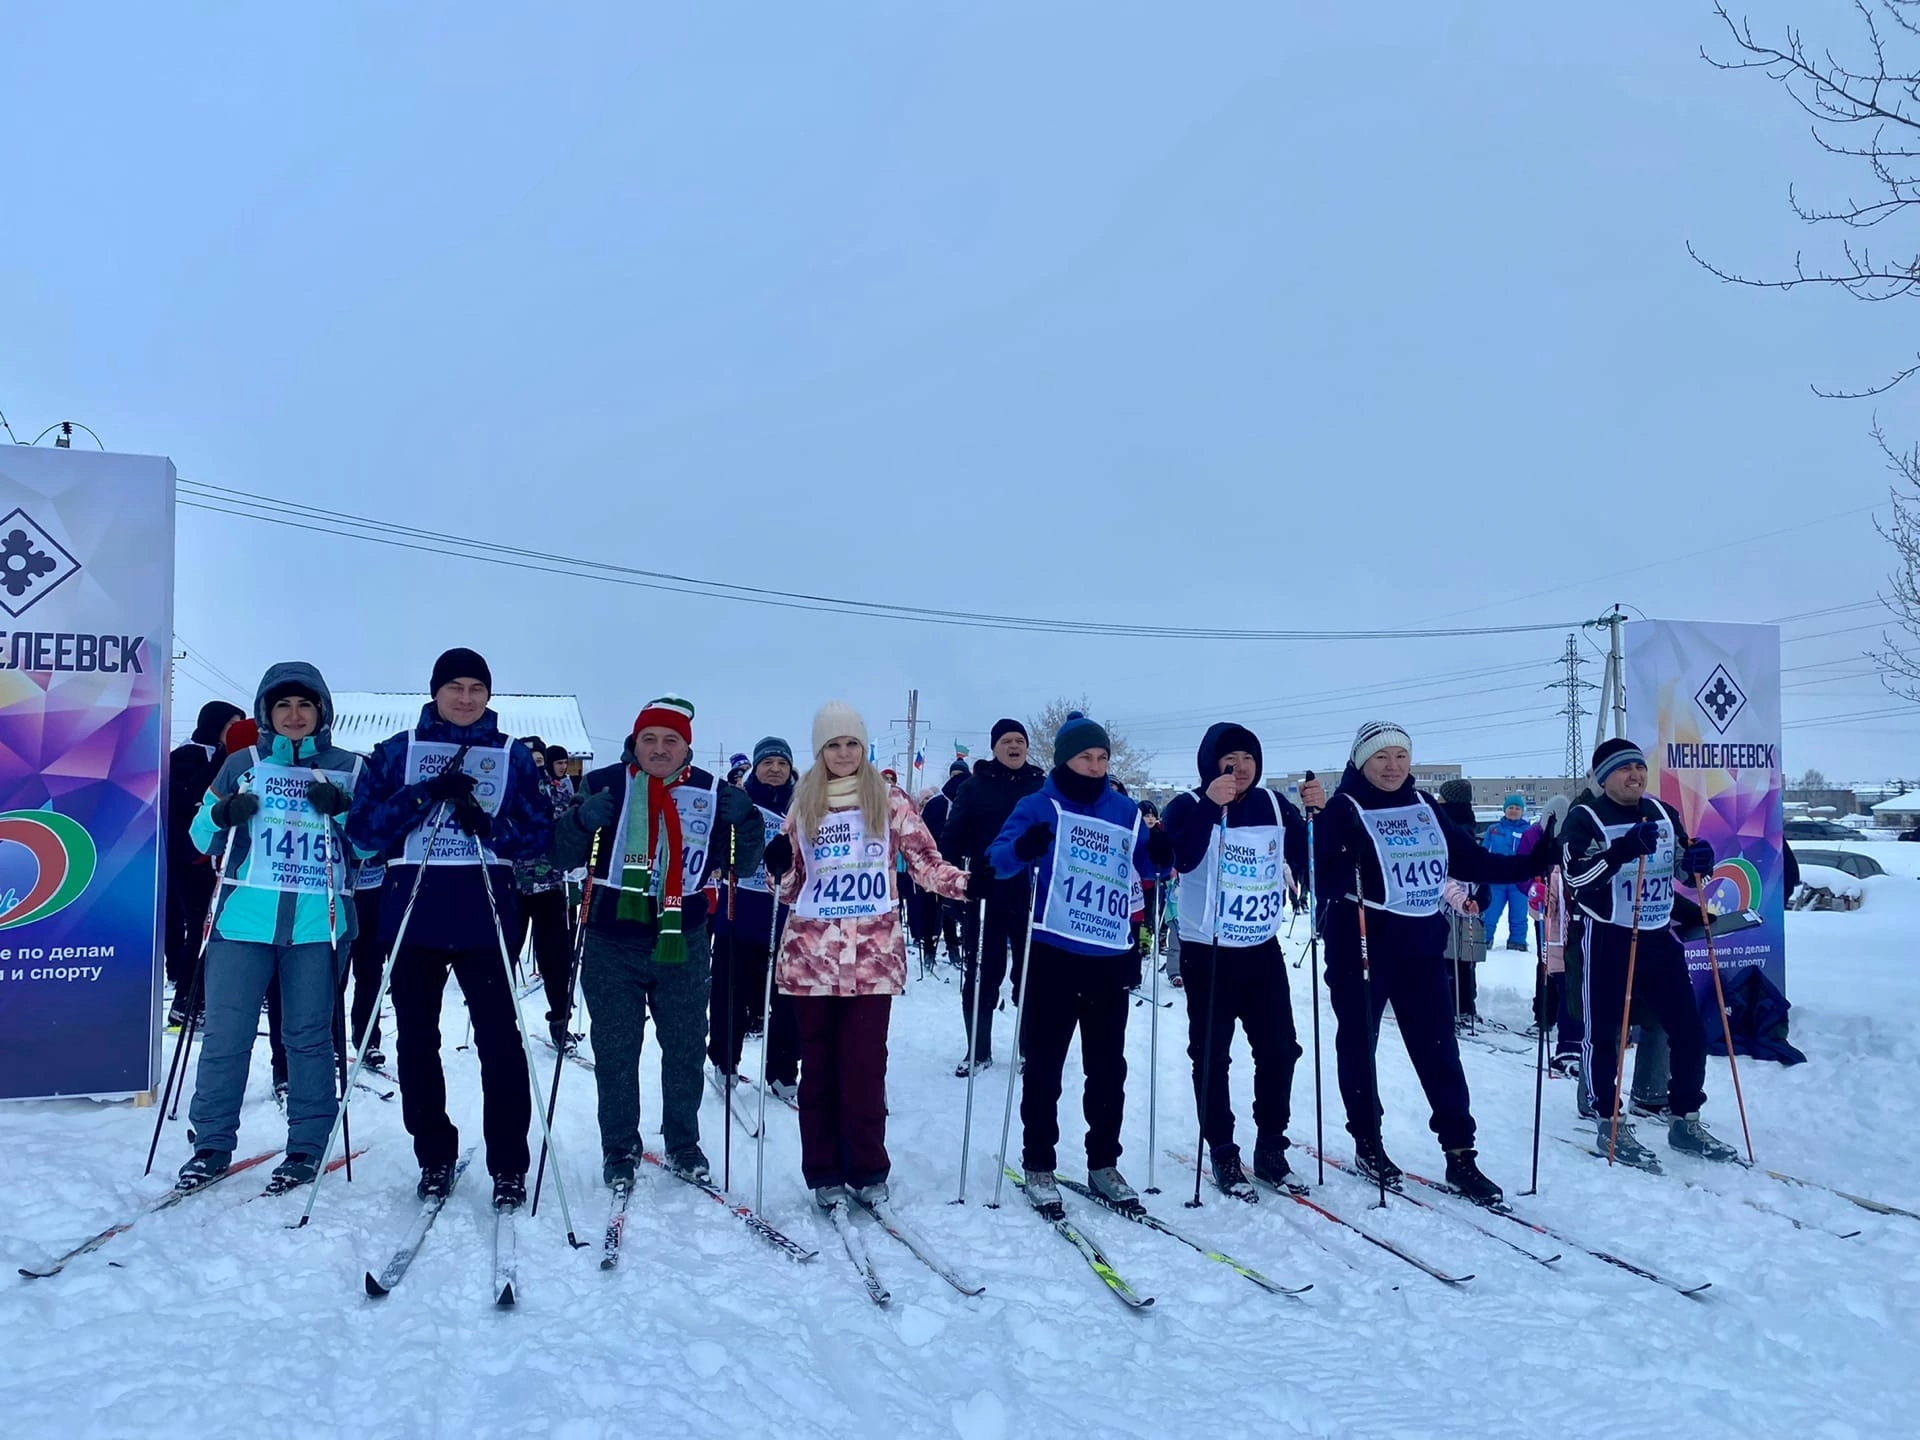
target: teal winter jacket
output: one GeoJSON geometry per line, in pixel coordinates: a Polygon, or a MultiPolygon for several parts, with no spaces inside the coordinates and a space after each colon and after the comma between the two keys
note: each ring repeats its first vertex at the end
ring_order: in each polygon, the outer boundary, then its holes
{"type": "MultiPolygon", "coordinates": [[[[285,945],[328,942],[330,934],[328,895],[322,890],[306,892],[251,883],[256,858],[252,853],[251,824],[224,829],[213,821],[214,805],[244,789],[258,793],[256,767],[263,763],[318,770],[351,793],[364,765],[362,757],[332,745],[333,703],[319,670],[303,662],[282,662],[267,669],[256,693],[254,709],[262,738],[260,744],[229,756],[209,786],[189,831],[196,848],[218,859],[224,852],[227,864],[216,896],[217,918],[213,936],[224,940],[285,945]],[[292,681],[314,692],[320,699],[321,724],[314,734],[295,742],[272,732],[265,697],[273,688],[292,681]]],[[[355,935],[355,913],[350,882],[340,877],[334,899],[332,935],[343,946],[355,935]]],[[[327,823],[341,854],[348,854],[343,814],[327,823]]]]}

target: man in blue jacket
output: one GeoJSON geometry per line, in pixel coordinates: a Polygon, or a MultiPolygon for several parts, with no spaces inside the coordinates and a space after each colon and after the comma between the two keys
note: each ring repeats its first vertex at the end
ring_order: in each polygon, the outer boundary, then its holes
{"type": "Polygon", "coordinates": [[[542,857],[552,842],[553,820],[532,753],[502,732],[490,702],[491,669],[475,651],[455,647],[438,658],[432,671],[430,700],[416,726],[376,745],[348,820],[348,837],[362,853],[388,863],[380,906],[383,946],[393,947],[405,920],[404,943],[392,963],[395,1046],[404,1120],[421,1167],[420,1198],[450,1194],[459,1148],[459,1134],[447,1114],[440,1031],[441,1002],[449,973],[458,981],[468,1008],[481,1070],[484,1134],[496,1208],[515,1208],[524,1202],[531,1109],[529,1078],[502,936],[514,928],[517,900],[511,861],[542,857]]]}
{"type": "Polygon", "coordinates": [[[1144,826],[1138,807],[1107,783],[1111,741],[1103,728],[1077,711],[1070,713],[1055,738],[1055,766],[1038,791],[1019,800],[987,852],[996,879],[1016,880],[1035,868],[1033,930],[1021,1012],[1023,1164],[1028,1200],[1052,1219],[1065,1215],[1055,1176],[1063,1066],[1076,1025],[1081,1035],[1089,1186],[1102,1200],[1124,1211],[1143,1208],[1117,1167],[1126,1075],[1125,1038],[1131,991],[1141,980],[1141,960],[1133,941],[1133,917],[1140,909],[1139,875],[1148,865],[1171,861],[1171,845],[1159,828],[1144,826]]]}
{"type": "MultiPolygon", "coordinates": [[[[1488,947],[1492,945],[1502,915],[1507,919],[1507,950],[1522,952],[1528,951],[1528,918],[1527,889],[1525,885],[1502,884],[1490,886],[1491,901],[1484,917],[1484,936],[1488,947]]],[[[1483,843],[1490,854],[1505,856],[1521,854],[1520,843],[1529,827],[1524,817],[1524,798],[1516,793],[1505,796],[1503,814],[1488,830],[1483,843]]]]}

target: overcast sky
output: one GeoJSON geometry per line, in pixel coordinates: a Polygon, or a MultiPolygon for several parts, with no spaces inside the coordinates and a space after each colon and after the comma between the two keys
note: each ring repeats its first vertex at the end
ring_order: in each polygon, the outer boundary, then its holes
{"type": "MultiPolygon", "coordinates": [[[[1822,242],[1785,209],[1788,182],[1823,200],[1864,188],[1811,149],[1804,119],[1761,77],[1715,73],[1697,57],[1719,22],[1696,0],[1584,6],[975,3],[960,5],[39,6],[10,13],[0,115],[10,178],[0,250],[0,406],[23,440],[63,417],[90,424],[112,449],[170,455],[184,477],[399,523],[704,578],[946,609],[1189,626],[1325,629],[1567,623],[1621,601],[1650,615],[1760,622],[1872,599],[1889,561],[1868,512],[1887,492],[1869,425],[1920,439],[1920,383],[1871,404],[1816,400],[1807,385],[1866,383],[1913,358],[1907,312],[1822,293],[1762,294],[1719,285],[1687,258],[1687,240],[1732,266],[1765,271],[1822,242]]],[[[1206,720],[1240,717],[1267,737],[1270,769],[1333,763],[1362,719],[1402,719],[1422,760],[1461,760],[1477,774],[1559,773],[1565,740],[1550,682],[1565,630],[1498,638],[1293,644],[1066,637],[811,614],[500,568],[181,509],[178,538],[179,711],[285,657],[317,661],[336,689],[422,689],[442,647],[481,649],[501,691],[576,691],[609,756],[643,700],[667,690],[693,698],[701,758],[775,730],[801,745],[820,701],[848,698],[883,736],[918,686],[931,777],[993,722],[1070,690],[1157,753],[1156,775],[1185,782],[1206,720]]],[[[1920,771],[1920,713],[1895,716],[1864,661],[1876,615],[1859,609],[1786,624],[1786,766],[1863,779],[1920,771]]],[[[1756,7],[1763,31],[1790,14],[1817,40],[1853,43],[1844,4],[1756,7]]]]}

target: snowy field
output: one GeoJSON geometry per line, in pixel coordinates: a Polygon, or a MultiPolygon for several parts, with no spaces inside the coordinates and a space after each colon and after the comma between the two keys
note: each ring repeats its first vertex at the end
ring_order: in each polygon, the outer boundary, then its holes
{"type": "MultiPolygon", "coordinates": [[[[265,1200],[248,1176],[153,1218],[49,1280],[11,1278],[159,1194],[187,1152],[181,1123],[170,1126],[153,1178],[139,1177],[154,1112],[79,1101],[0,1107],[0,1255],[6,1259],[0,1410],[7,1437],[336,1435],[451,1436],[1189,1436],[1876,1436],[1911,1433],[1920,1396],[1920,1221],[1877,1216],[1824,1193],[1674,1158],[1662,1178],[1619,1171],[1552,1139],[1541,1146],[1541,1195],[1525,1199],[1533,1086],[1532,1052],[1518,1035],[1465,1047],[1486,1169],[1525,1213],[1711,1290],[1691,1299],[1493,1218],[1491,1227],[1565,1257],[1548,1269],[1457,1221],[1401,1202],[1370,1212],[1370,1192],[1331,1170],[1317,1198],[1472,1282],[1450,1289],[1301,1207],[1269,1196],[1247,1208],[1207,1190],[1203,1210],[1182,1209],[1182,1171],[1164,1154],[1194,1146],[1182,1003],[1160,1013],[1158,1213],[1284,1283],[1314,1285],[1301,1298],[1276,1297],[1171,1240],[1076,1204],[1119,1270],[1157,1305],[1130,1313],[1018,1199],[987,1209],[1006,1070],[990,1071],[978,1096],[968,1205],[953,1206],[964,1084],[950,1074],[962,1044],[957,986],[926,981],[896,1004],[891,1073],[894,1191],[900,1211],[987,1287],[967,1300],[868,1225],[893,1305],[873,1307],[801,1189],[794,1115],[771,1106],[766,1211],[774,1224],[821,1250],[810,1265],[790,1264],[698,1192],[654,1170],[642,1174],[617,1272],[565,1247],[550,1178],[538,1220],[522,1222],[519,1308],[497,1312],[488,1293],[486,1185],[475,1167],[404,1282],[387,1300],[365,1298],[361,1272],[386,1258],[409,1216],[415,1171],[396,1104],[355,1105],[356,1183],[329,1178],[311,1228],[289,1231],[299,1199],[265,1200]]],[[[1890,875],[1869,881],[1862,911],[1789,916],[1793,1037],[1812,1062],[1789,1071],[1749,1061],[1742,1070],[1760,1163],[1920,1210],[1920,1108],[1912,1103],[1920,1046],[1920,846],[1874,845],[1890,875]]],[[[557,1129],[579,1234],[594,1240],[605,1218],[589,1075],[567,1068],[557,1129]]],[[[1390,1153],[1423,1175],[1441,1170],[1412,1071],[1390,1028],[1380,1048],[1390,1153]]],[[[1149,1009],[1133,1010],[1126,1172],[1146,1185],[1149,1009]]],[[[1496,952],[1481,982],[1482,1012],[1522,1028],[1533,983],[1529,958],[1496,952]]],[[[243,1154],[280,1143],[262,1042],[242,1131],[243,1154]]],[[[470,1053],[446,1055],[454,1118],[478,1138],[478,1073],[470,1053]]],[[[1725,1061],[1712,1061],[1708,1120],[1725,1138],[1740,1136],[1725,1061]]],[[[1547,1133],[1574,1135],[1572,1081],[1546,1085],[1547,1133]]],[[[1296,1083],[1294,1137],[1313,1136],[1311,1054],[1296,1083]]],[[[1080,1168],[1076,1074],[1070,1074],[1064,1169],[1080,1168]]],[[[1248,1143],[1251,1078],[1242,1045],[1231,1077],[1248,1143]]],[[[735,1134],[734,1192],[752,1197],[751,1145],[735,1134]]],[[[703,1137],[718,1169],[721,1114],[710,1093],[703,1137]]],[[[1293,974],[1303,1044],[1309,1017],[1304,969],[1293,974]]],[[[1331,1108],[1329,1148],[1349,1153],[1331,1108]]],[[[1331,1101],[1331,1013],[1322,1017],[1331,1101]]]]}

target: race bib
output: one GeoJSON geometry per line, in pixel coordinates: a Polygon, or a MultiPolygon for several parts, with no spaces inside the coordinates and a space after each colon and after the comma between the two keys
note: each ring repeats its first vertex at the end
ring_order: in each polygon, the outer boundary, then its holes
{"type": "MultiPolygon", "coordinates": [[[[1624,865],[1614,875],[1611,885],[1611,923],[1625,927],[1635,925],[1636,874],[1639,878],[1637,923],[1644,929],[1661,929],[1669,923],[1673,909],[1676,860],[1676,837],[1672,823],[1663,811],[1655,821],[1659,830],[1659,840],[1653,853],[1647,857],[1643,869],[1637,862],[1624,865]]],[[[1622,838],[1636,823],[1602,827],[1609,843],[1622,838]]]]}
{"type": "MultiPolygon", "coordinates": [[[[507,747],[467,747],[461,768],[475,779],[474,801],[490,816],[497,815],[505,793],[509,771],[507,747]]],[[[501,864],[494,852],[460,830],[449,813],[439,825],[430,860],[435,865],[501,864]]],[[[408,739],[406,782],[419,783],[444,772],[461,747],[450,743],[408,739]]],[[[400,864],[417,865],[427,862],[427,839],[441,815],[430,812],[422,824],[407,835],[400,864]]]]}
{"type": "Polygon", "coordinates": [[[1138,876],[1131,860],[1139,821],[1131,829],[1088,816],[1066,813],[1056,800],[1056,822],[1048,896],[1040,931],[1112,950],[1125,950],[1131,941],[1130,916],[1139,903],[1138,876]]]}
{"type": "Polygon", "coordinates": [[[1362,824],[1373,846],[1383,880],[1384,898],[1379,904],[1368,900],[1369,906],[1396,914],[1417,917],[1438,913],[1443,903],[1443,889],[1448,873],[1446,840],[1432,806],[1423,800],[1411,805],[1373,810],[1356,807],[1362,824]]]}
{"type": "MultiPolygon", "coordinates": [[[[770,893],[771,887],[764,859],[753,873],[738,880],[739,888],[762,893],[770,893]]],[[[764,824],[766,842],[770,843],[780,831],[784,823],[784,817],[764,807],[755,806],[764,824]]]]}
{"type": "Polygon", "coordinates": [[[1249,948],[1263,943],[1277,934],[1286,902],[1282,882],[1282,827],[1274,825],[1226,828],[1223,852],[1220,829],[1215,826],[1205,858],[1194,872],[1182,874],[1176,889],[1179,930],[1182,939],[1204,944],[1214,943],[1217,923],[1217,941],[1224,948],[1249,948]]]}
{"type": "Polygon", "coordinates": [[[706,875],[712,837],[717,817],[720,780],[716,779],[710,788],[687,784],[674,787],[671,792],[681,820],[683,890],[689,894],[702,886],[706,875]]]}
{"type": "Polygon", "coordinates": [[[889,845],[885,834],[873,840],[865,836],[862,812],[858,808],[828,813],[808,849],[806,878],[792,910],[801,918],[827,920],[867,918],[887,914],[893,907],[889,882],[889,845]]]}
{"type": "Polygon", "coordinates": [[[317,776],[350,791],[353,778],[345,772],[313,770],[263,762],[254,765],[251,790],[262,802],[249,823],[249,860],[243,885],[300,893],[337,893],[345,883],[344,853],[333,820],[314,810],[307,798],[307,789],[317,776]]]}

